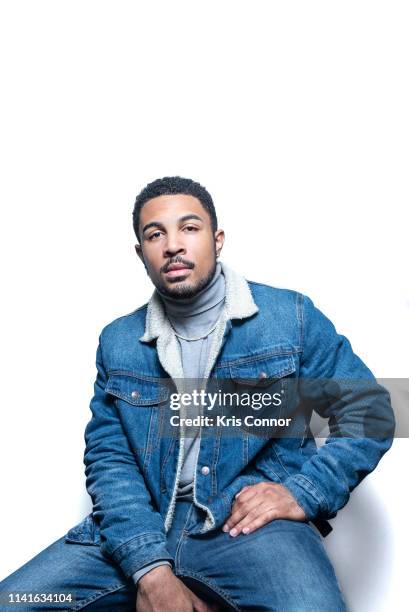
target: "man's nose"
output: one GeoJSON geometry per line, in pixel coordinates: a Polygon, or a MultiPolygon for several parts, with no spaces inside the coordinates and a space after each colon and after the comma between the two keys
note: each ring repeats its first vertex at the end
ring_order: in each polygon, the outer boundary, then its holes
{"type": "Polygon", "coordinates": [[[186,250],[178,235],[172,235],[168,234],[166,242],[164,245],[164,250],[163,254],[165,258],[173,257],[179,254],[185,254],[186,250]]]}

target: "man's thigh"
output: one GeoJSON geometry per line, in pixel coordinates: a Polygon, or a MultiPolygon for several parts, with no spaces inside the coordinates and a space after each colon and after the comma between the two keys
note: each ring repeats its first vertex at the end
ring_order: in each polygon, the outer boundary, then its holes
{"type": "Polygon", "coordinates": [[[186,536],[178,550],[177,565],[178,573],[203,581],[230,602],[237,609],[244,610],[297,612],[330,610],[334,612],[346,610],[333,568],[322,544],[320,535],[308,523],[285,520],[275,520],[250,534],[233,537],[219,529],[202,535],[186,536]]]}
{"type": "Polygon", "coordinates": [[[104,612],[135,610],[136,588],[124,575],[118,566],[102,555],[98,545],[91,545],[67,543],[64,536],[45,549],[0,583],[0,591],[2,595],[2,603],[0,607],[1,611],[16,610],[28,611],[53,610],[82,610],[104,612]],[[6,605],[3,601],[7,593],[73,593],[75,597],[75,604],[71,606],[48,602],[30,605],[30,603],[6,605]]]}

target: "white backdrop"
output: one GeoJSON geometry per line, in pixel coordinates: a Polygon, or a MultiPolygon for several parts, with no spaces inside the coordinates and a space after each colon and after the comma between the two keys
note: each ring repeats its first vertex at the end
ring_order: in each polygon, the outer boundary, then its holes
{"type": "MultiPolygon", "coordinates": [[[[1,261],[2,265],[1,336],[2,421],[1,450],[1,579],[75,525],[90,509],[83,478],[83,431],[90,415],[88,408],[95,377],[95,354],[99,332],[106,323],[135,309],[149,298],[152,287],[135,255],[131,216],[135,194],[151,179],[176,173],[202,182],[212,194],[226,238],[222,259],[250,279],[305,292],[332,320],[377,377],[408,377],[407,356],[409,302],[407,283],[407,230],[403,210],[408,201],[408,111],[409,8],[406,2],[384,1],[208,1],[45,1],[3,0],[0,5],[1,97],[1,261]]],[[[352,612],[406,611],[407,487],[408,441],[398,439],[377,469],[361,485],[333,523],[335,530],[325,541],[352,612]]]]}

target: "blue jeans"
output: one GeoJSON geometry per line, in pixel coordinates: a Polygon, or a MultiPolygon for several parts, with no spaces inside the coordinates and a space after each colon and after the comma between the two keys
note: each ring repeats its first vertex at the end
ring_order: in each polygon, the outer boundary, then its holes
{"type": "MultiPolygon", "coordinates": [[[[208,602],[217,602],[226,610],[293,612],[314,611],[346,611],[345,605],[332,567],[317,531],[308,523],[285,520],[274,520],[251,534],[232,537],[219,529],[202,534],[191,535],[190,531],[204,520],[204,513],[190,501],[178,501],[172,526],[167,535],[169,551],[175,560],[175,574],[200,597],[208,602]]],[[[136,587],[111,560],[101,554],[99,546],[67,543],[64,536],[52,544],[0,583],[0,592],[74,592],[77,598],[74,605],[39,604],[1,605],[1,610],[81,610],[103,612],[135,612],[136,587]]]]}

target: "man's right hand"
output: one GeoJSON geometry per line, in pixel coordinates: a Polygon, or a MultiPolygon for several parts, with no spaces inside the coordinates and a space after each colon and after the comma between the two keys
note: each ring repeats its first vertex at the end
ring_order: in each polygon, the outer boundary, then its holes
{"type": "Polygon", "coordinates": [[[137,589],[136,612],[217,612],[220,608],[216,605],[209,605],[198,597],[178,578],[174,574],[170,567],[165,565],[161,565],[146,573],[138,582],[137,589]]]}

